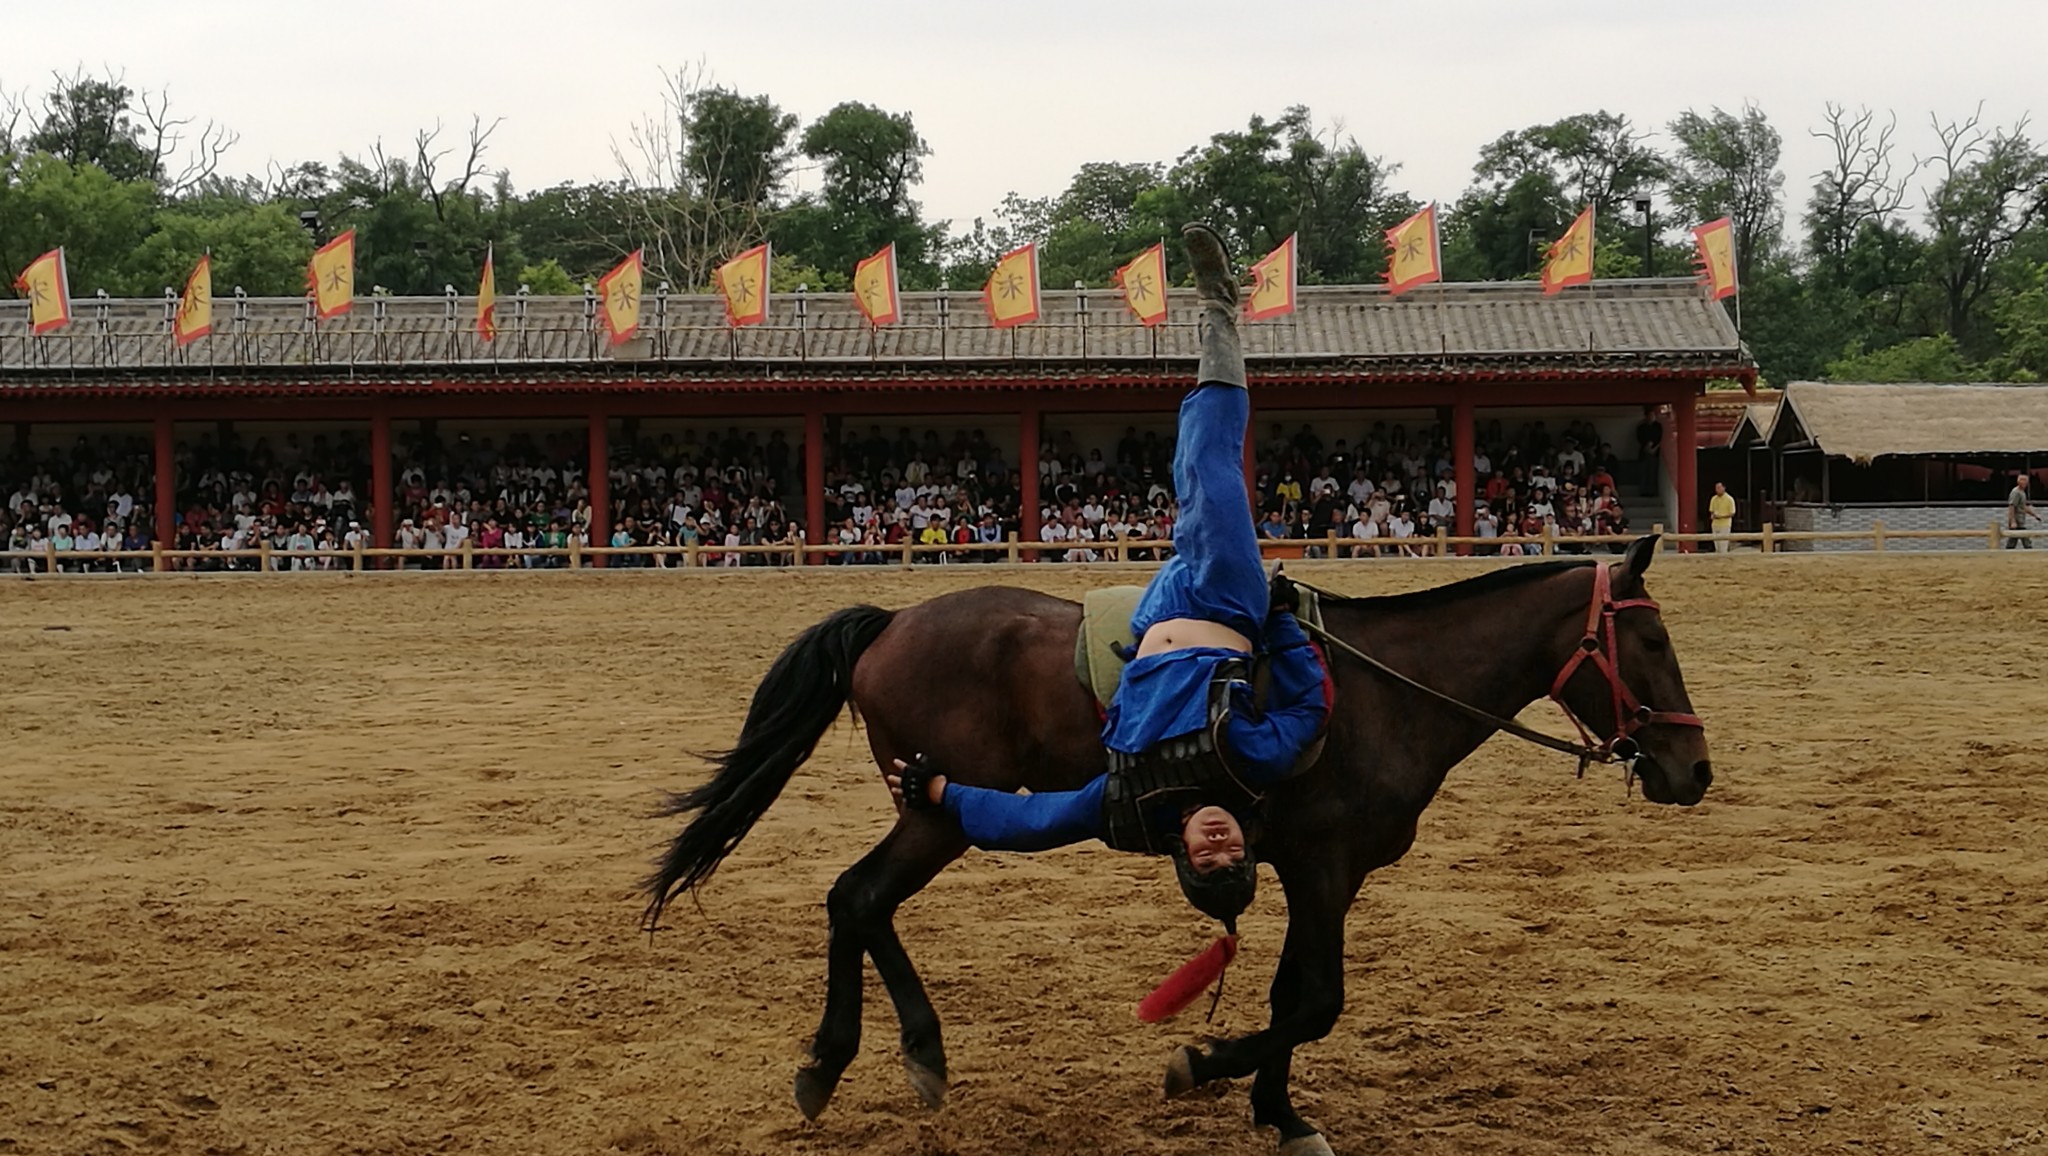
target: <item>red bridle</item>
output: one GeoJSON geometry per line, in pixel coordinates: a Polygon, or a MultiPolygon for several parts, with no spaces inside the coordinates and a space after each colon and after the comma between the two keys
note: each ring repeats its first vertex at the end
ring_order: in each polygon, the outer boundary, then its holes
{"type": "Polygon", "coordinates": [[[1603,675],[1609,685],[1616,727],[1615,732],[1596,748],[1604,757],[1630,758],[1616,749],[1626,742],[1633,746],[1633,734],[1645,726],[1660,724],[1704,728],[1703,720],[1694,714],[1654,710],[1642,704],[1621,677],[1614,619],[1620,610],[1635,608],[1659,609],[1657,602],[1647,597],[1616,601],[1611,592],[1610,566],[1597,562],[1586,631],[1573,655],[1554,680],[1549,695],[1578,729],[1587,747],[1595,747],[1593,733],[1562,698],[1567,683],[1583,664],[1590,663],[1603,675]]]}

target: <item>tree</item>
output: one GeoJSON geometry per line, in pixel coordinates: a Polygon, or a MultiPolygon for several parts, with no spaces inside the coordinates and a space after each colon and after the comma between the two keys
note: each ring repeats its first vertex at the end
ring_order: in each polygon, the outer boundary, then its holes
{"type": "Polygon", "coordinates": [[[1980,110],[1966,119],[1934,124],[1941,149],[1928,162],[1935,182],[1927,191],[1926,219],[1932,234],[1928,255],[1929,269],[1944,301],[1946,332],[1967,347],[1982,346],[1976,324],[1982,300],[1992,284],[1994,267],[2023,233],[2048,210],[2048,158],[2027,139],[2025,118],[2011,128],[1984,129],[1980,110]]]}
{"type": "Polygon", "coordinates": [[[177,202],[156,212],[153,230],[126,263],[124,279],[130,293],[153,296],[166,288],[181,289],[201,255],[211,252],[213,280],[222,297],[229,297],[237,287],[254,296],[295,296],[305,291],[306,264],[313,246],[309,234],[284,206],[274,203],[252,203],[217,196],[177,202]]]}
{"type": "Polygon", "coordinates": [[[1826,374],[1830,380],[1864,383],[1963,382],[1978,379],[1982,374],[1963,355],[1956,341],[1946,334],[1910,339],[1890,347],[1866,353],[1855,351],[1828,364],[1826,374]]]}
{"type": "Polygon", "coordinates": [[[1824,127],[1809,131],[1811,136],[1828,142],[1834,157],[1827,169],[1817,175],[1804,220],[1810,253],[1824,261],[1844,255],[1866,225],[1888,226],[1896,221],[1907,197],[1906,179],[1911,173],[1900,174],[1892,158],[1895,117],[1879,125],[1873,112],[1864,108],[1850,114],[1844,107],[1830,103],[1825,106],[1824,127]]]}
{"type": "Polygon", "coordinates": [[[922,178],[922,160],[931,153],[908,113],[890,113],[870,105],[847,101],[828,111],[805,130],[799,146],[803,155],[819,166],[822,187],[818,194],[801,198],[778,216],[771,234],[778,249],[832,277],[850,277],[854,264],[887,244],[895,243],[899,276],[907,287],[934,283],[939,273],[933,259],[944,230],[927,226],[911,193],[922,178]]]}
{"type": "Polygon", "coordinates": [[[703,87],[699,70],[679,69],[666,75],[662,110],[631,129],[627,146],[614,146],[614,158],[622,175],[616,205],[623,213],[623,234],[609,237],[615,257],[642,247],[649,275],[687,287],[707,285],[716,266],[768,235],[792,158],[787,143],[797,123],[764,96],[746,97],[730,90],[703,87]]]}
{"type": "Polygon", "coordinates": [[[1779,168],[1782,138],[1755,104],[1745,104],[1739,116],[1714,107],[1705,117],[1689,109],[1668,126],[1678,146],[1670,168],[1670,190],[1673,201],[1701,222],[1728,215],[1733,226],[1739,282],[1747,285],[1755,269],[1778,252],[1783,226],[1782,192],[1785,178],[1779,168]]]}
{"type": "Polygon", "coordinates": [[[1181,220],[1203,219],[1219,228],[1231,250],[1257,256],[1298,233],[1302,279],[1309,281],[1356,281],[1375,276],[1384,263],[1383,230],[1413,209],[1413,201],[1390,186],[1397,167],[1369,154],[1339,127],[1319,130],[1306,106],[1292,106],[1273,122],[1255,114],[1243,131],[1215,133],[1207,144],[1187,151],[1165,175],[1171,194],[1151,203],[1181,220]]]}
{"type": "Polygon", "coordinates": [[[1639,193],[1647,193],[1668,179],[1669,164],[1624,117],[1601,110],[1506,134],[1484,147],[1474,169],[1475,182],[1460,199],[1445,224],[1446,271],[1458,278],[1502,279],[1526,276],[1539,268],[1547,246],[1588,203],[1596,207],[1597,253],[1608,251],[1614,273],[1640,272],[1640,266],[1627,258],[1626,217],[1620,210],[1639,193]]]}
{"type": "Polygon", "coordinates": [[[143,181],[119,181],[93,163],[72,164],[46,152],[22,158],[15,172],[0,181],[0,268],[9,274],[0,278],[11,289],[12,275],[39,254],[60,245],[65,248],[73,293],[82,297],[103,288],[116,295],[158,291],[157,285],[144,290],[132,283],[128,270],[132,255],[150,232],[155,206],[154,187],[143,181]]]}

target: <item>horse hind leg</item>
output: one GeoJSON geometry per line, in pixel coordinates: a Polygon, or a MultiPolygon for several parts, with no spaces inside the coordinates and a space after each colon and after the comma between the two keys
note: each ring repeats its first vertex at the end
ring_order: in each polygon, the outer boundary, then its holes
{"type": "Polygon", "coordinates": [[[810,1121],[823,1112],[860,1046],[863,956],[871,956],[897,1010],[902,1032],[903,1061],[914,1091],[927,1106],[935,1108],[944,1100],[946,1064],[937,1015],[892,925],[894,911],[965,849],[964,840],[936,815],[906,813],[887,837],[836,881],[826,901],[831,926],[826,1007],[810,1050],[811,1060],[796,1073],[794,1091],[799,1108],[810,1121]]]}

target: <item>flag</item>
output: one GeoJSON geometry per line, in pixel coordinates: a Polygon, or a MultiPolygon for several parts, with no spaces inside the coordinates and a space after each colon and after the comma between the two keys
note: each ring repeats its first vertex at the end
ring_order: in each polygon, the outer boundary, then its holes
{"type": "Polygon", "coordinates": [[[315,300],[316,318],[324,320],[349,311],[353,301],[353,272],[355,236],[352,228],[315,251],[308,265],[308,286],[315,300]]]}
{"type": "Polygon", "coordinates": [[[1388,271],[1385,275],[1389,291],[1396,295],[1423,284],[1442,281],[1437,206],[1433,202],[1385,233],[1390,252],[1388,271]]]}
{"type": "Polygon", "coordinates": [[[1029,243],[1004,255],[997,261],[984,290],[985,303],[992,325],[997,328],[1007,328],[1033,321],[1039,316],[1040,308],[1037,255],[1034,243],[1029,243]]]}
{"type": "Polygon", "coordinates": [[[715,279],[725,299],[729,323],[734,326],[757,325],[767,320],[771,256],[769,245],[764,243],[742,252],[716,270],[715,279]]]}
{"type": "Polygon", "coordinates": [[[1141,253],[1113,274],[1113,284],[1121,288],[1127,307],[1144,326],[1149,327],[1165,322],[1168,313],[1165,247],[1162,241],[1141,253]]]}
{"type": "Polygon", "coordinates": [[[643,250],[636,250],[599,280],[597,287],[600,315],[612,346],[619,345],[634,336],[639,325],[643,277],[643,250]]]}
{"type": "Polygon", "coordinates": [[[1559,239],[1550,246],[1541,274],[1544,295],[1554,295],[1567,286],[1590,283],[1593,278],[1594,207],[1590,205],[1582,211],[1559,239]]]}
{"type": "Polygon", "coordinates": [[[858,263],[854,272],[852,283],[857,305],[872,325],[878,326],[896,323],[900,319],[899,296],[894,247],[893,241],[874,254],[858,263]]]}
{"type": "Polygon", "coordinates": [[[1297,261],[1295,235],[1290,235],[1280,246],[1250,267],[1255,283],[1246,300],[1246,319],[1255,321],[1283,315],[1294,311],[1296,304],[1297,261]]]}
{"type": "Polygon", "coordinates": [[[210,253],[203,256],[189,277],[175,314],[173,332],[175,346],[182,348],[201,337],[211,333],[212,308],[210,253]]]}
{"type": "Polygon", "coordinates": [[[488,342],[494,340],[497,329],[495,321],[495,301],[494,246],[487,247],[486,259],[483,266],[477,297],[476,331],[481,339],[488,342]]]}
{"type": "Polygon", "coordinates": [[[1735,246],[1731,218],[1723,217],[1690,230],[1697,245],[1701,279],[1710,286],[1712,299],[1719,301],[1738,293],[1735,246]]]}
{"type": "Polygon", "coordinates": [[[68,279],[63,248],[59,247],[37,258],[15,279],[14,286],[26,294],[30,303],[30,318],[33,334],[40,335],[68,325],[71,320],[68,279]]]}

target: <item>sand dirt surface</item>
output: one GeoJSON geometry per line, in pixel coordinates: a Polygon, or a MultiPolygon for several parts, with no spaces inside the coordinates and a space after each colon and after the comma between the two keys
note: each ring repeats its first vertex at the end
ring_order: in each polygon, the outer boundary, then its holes
{"type": "MultiPolygon", "coordinates": [[[[658,793],[702,777],[692,752],[729,743],[760,674],[799,629],[849,602],[897,605],[993,578],[1070,595],[1132,572],[929,570],[32,581],[0,585],[0,683],[6,695],[0,786],[0,1153],[1041,1153],[1272,1153],[1272,1133],[1251,1131],[1243,1085],[1169,1104],[1158,1093],[1164,1058],[1205,1031],[1198,1018],[1141,1027],[1133,1002],[1205,939],[1158,862],[1085,847],[1027,857],[972,853],[906,906],[898,924],[944,1019],[954,1082],[944,1110],[925,1111],[904,1080],[888,1001],[869,972],[864,1052],[819,1123],[801,1122],[788,1083],[823,1002],[826,889],[893,817],[861,738],[843,721],[705,892],[650,941],[630,889],[674,824],[647,818],[658,793]]],[[[1342,1153],[2048,1153],[2048,567],[2032,558],[1733,558],[1669,559],[1650,575],[1714,748],[1718,780],[1704,805],[1685,811],[1627,798],[1619,775],[1498,738],[1452,774],[1406,860],[1371,877],[1349,919],[1347,1013],[1295,1062],[1297,1101],[1342,1153]]],[[[1213,1032],[1256,1029],[1284,912],[1266,887],[1213,1032]]],[[[1306,571],[1346,592],[1385,592],[1449,581],[1479,564],[1386,562],[1306,571]]]]}

